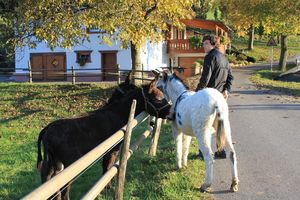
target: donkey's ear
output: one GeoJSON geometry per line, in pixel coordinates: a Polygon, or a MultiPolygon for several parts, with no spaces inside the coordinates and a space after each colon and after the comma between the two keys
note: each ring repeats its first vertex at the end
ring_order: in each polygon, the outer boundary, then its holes
{"type": "Polygon", "coordinates": [[[128,85],[132,84],[133,82],[132,78],[133,79],[132,71],[129,71],[125,80],[125,83],[128,85]]]}

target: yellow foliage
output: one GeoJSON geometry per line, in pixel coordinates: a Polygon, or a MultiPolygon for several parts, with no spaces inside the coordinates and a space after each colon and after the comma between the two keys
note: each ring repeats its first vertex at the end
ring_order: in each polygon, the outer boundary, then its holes
{"type": "MultiPolygon", "coordinates": [[[[24,33],[24,35],[34,33],[38,40],[45,40],[51,48],[58,46],[68,47],[80,42],[80,38],[89,36],[81,30],[84,27],[97,27],[102,30],[107,34],[113,34],[115,39],[120,39],[125,47],[130,41],[138,47],[142,45],[146,39],[157,42],[163,38],[163,34],[168,28],[167,24],[172,24],[179,27],[181,24],[179,20],[189,18],[193,15],[191,8],[195,0],[124,0],[120,1],[96,0],[80,0],[76,1],[54,0],[24,0],[24,4],[20,6],[20,13],[22,17],[22,25],[29,33],[24,33]]],[[[108,43],[111,37],[101,36],[104,42],[108,43]]]]}

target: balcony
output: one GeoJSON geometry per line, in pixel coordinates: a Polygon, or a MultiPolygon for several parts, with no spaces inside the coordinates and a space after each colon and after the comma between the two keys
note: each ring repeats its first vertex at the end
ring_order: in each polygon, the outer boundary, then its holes
{"type": "Polygon", "coordinates": [[[190,53],[204,53],[204,49],[201,47],[202,48],[197,48],[191,47],[188,39],[179,39],[175,40],[168,40],[167,45],[167,53],[169,54],[173,54],[190,53]]]}

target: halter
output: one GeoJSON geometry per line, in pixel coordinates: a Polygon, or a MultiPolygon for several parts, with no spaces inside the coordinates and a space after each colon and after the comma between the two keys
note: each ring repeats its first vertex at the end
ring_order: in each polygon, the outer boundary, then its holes
{"type": "Polygon", "coordinates": [[[124,89],[123,91],[119,85],[116,89],[117,90],[122,94],[125,94],[124,89]]]}
{"type": "Polygon", "coordinates": [[[149,100],[145,95],[144,90],[142,87],[141,89],[144,100],[145,106],[145,110],[147,110],[147,104],[148,104],[153,108],[156,113],[156,117],[160,116],[158,114],[159,110],[160,111],[170,105],[169,104],[169,103],[159,108],[156,108],[149,100]]]}
{"type": "Polygon", "coordinates": [[[178,104],[179,104],[182,99],[184,99],[184,94],[188,92],[186,89],[185,91],[180,94],[175,103],[174,110],[176,114],[176,109],[178,104]]]}

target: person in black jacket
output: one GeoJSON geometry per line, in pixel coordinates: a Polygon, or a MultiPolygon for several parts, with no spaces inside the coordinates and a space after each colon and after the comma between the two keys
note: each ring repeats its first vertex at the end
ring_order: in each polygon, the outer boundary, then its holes
{"type": "MultiPolygon", "coordinates": [[[[227,101],[231,87],[233,78],[231,70],[229,63],[227,59],[217,48],[217,36],[210,34],[212,35],[205,35],[203,38],[203,46],[204,50],[207,54],[204,59],[203,71],[198,85],[196,91],[209,87],[210,88],[214,88],[221,92],[227,101]]],[[[215,152],[215,158],[226,158],[226,153],[224,149],[219,151],[215,152]]],[[[199,149],[199,156],[203,157],[201,152],[199,149]]]]}

